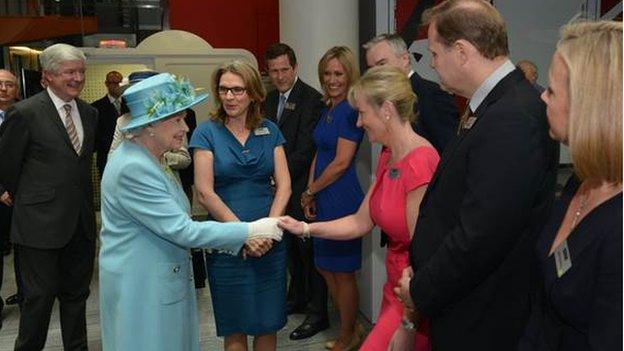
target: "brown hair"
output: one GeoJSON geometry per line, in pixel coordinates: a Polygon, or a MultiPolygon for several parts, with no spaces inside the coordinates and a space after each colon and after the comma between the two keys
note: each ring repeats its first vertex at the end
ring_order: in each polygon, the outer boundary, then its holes
{"type": "Polygon", "coordinates": [[[293,68],[297,66],[297,60],[294,52],[292,48],[286,44],[282,43],[277,43],[270,46],[265,53],[265,62],[267,65],[269,60],[275,59],[283,55],[287,56],[289,63],[293,68]]]}
{"type": "Polygon", "coordinates": [[[577,23],[565,26],[561,30],[561,38],[557,45],[557,52],[567,67],[568,73],[569,116],[568,123],[568,143],[573,164],[576,172],[581,179],[597,179],[609,182],[622,183],[622,177],[622,23],[611,21],[577,23]]]}
{"type": "Polygon", "coordinates": [[[434,26],[442,41],[445,46],[450,46],[460,39],[466,40],[476,47],[480,54],[491,60],[499,56],[505,56],[509,55],[508,42],[505,22],[498,11],[488,2],[481,0],[446,0],[436,6],[425,11],[423,15],[424,22],[434,26]]]}
{"type": "Polygon", "coordinates": [[[234,60],[226,63],[221,66],[213,73],[211,85],[212,94],[215,98],[215,107],[210,115],[211,119],[225,124],[227,117],[218,93],[218,89],[221,76],[227,72],[232,73],[240,77],[243,81],[245,85],[246,91],[251,100],[247,113],[246,120],[246,129],[253,130],[260,126],[262,119],[262,104],[266,96],[266,91],[261,81],[260,75],[257,69],[247,62],[238,60],[234,60]]]}
{"type": "Polygon", "coordinates": [[[336,58],[341,64],[346,71],[347,81],[347,86],[350,87],[359,77],[360,73],[353,53],[347,46],[336,46],[329,49],[320,60],[318,66],[318,73],[319,81],[323,91],[325,101],[329,104],[329,99],[327,93],[326,88],[323,82],[324,72],[330,60],[336,58]]]}

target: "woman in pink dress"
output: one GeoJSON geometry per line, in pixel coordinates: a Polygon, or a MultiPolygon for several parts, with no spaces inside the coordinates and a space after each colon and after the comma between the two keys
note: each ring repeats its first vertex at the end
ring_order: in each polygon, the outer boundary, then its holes
{"type": "Polygon", "coordinates": [[[439,161],[439,156],[431,144],[412,130],[410,123],[414,118],[413,107],[416,100],[407,76],[396,68],[383,66],[370,69],[349,91],[349,102],[359,113],[357,125],[365,129],[370,141],[382,144],[383,148],[379,158],[375,182],[370,188],[358,211],[354,214],[332,221],[307,224],[288,217],[281,217],[280,226],[294,234],[337,240],[348,240],[364,236],[376,225],[388,234],[389,242],[386,261],[387,280],[384,286],[380,315],[375,326],[359,350],[373,351],[400,350],[430,350],[426,326],[422,325],[419,330],[410,329],[407,323],[402,323],[403,307],[393,292],[404,268],[409,266],[408,250],[418,215],[420,203],[439,161]]]}

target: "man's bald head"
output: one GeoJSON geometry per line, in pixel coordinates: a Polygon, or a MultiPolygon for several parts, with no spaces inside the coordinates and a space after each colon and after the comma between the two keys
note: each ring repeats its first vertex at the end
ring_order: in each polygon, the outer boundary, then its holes
{"type": "Polygon", "coordinates": [[[111,71],[107,73],[105,83],[108,92],[112,97],[117,98],[121,95],[120,83],[122,82],[123,77],[121,73],[117,71],[111,71]]]}
{"type": "Polygon", "coordinates": [[[536,65],[532,62],[528,60],[522,60],[517,62],[516,66],[523,72],[527,80],[528,80],[533,84],[535,84],[538,78],[538,70],[536,65]]]}

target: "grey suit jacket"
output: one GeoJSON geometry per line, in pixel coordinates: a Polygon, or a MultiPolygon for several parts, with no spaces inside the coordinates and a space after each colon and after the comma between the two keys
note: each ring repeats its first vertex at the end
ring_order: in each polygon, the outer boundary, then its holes
{"type": "Polygon", "coordinates": [[[0,144],[0,153],[2,157],[0,172],[0,182],[11,194],[14,204],[14,210],[12,219],[11,240],[16,244],[43,249],[53,249],[65,246],[77,230],[82,230],[87,238],[95,239],[95,229],[91,174],[92,157],[97,119],[97,110],[80,99],[76,100],[84,131],[84,137],[80,154],[74,150],[65,128],[47,91],[43,91],[30,98],[17,103],[8,110],[0,144]]]}

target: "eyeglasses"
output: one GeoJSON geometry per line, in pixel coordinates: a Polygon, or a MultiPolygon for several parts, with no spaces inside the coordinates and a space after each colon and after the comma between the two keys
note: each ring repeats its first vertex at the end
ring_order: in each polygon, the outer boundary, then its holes
{"type": "Polygon", "coordinates": [[[7,89],[16,87],[16,84],[14,82],[10,81],[0,81],[0,87],[4,87],[7,88],[7,89]]]}
{"type": "Polygon", "coordinates": [[[239,96],[245,93],[246,92],[246,88],[242,87],[231,87],[219,86],[218,89],[218,94],[221,95],[227,95],[228,92],[230,92],[235,96],[239,96]]]}

